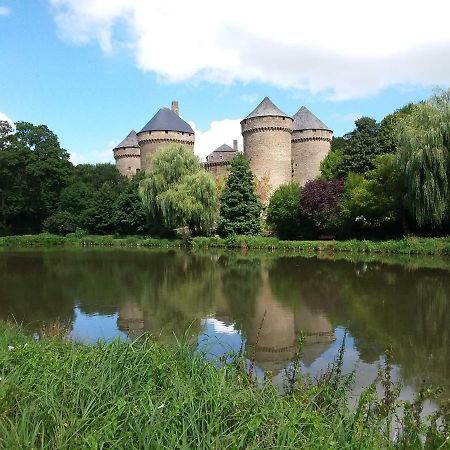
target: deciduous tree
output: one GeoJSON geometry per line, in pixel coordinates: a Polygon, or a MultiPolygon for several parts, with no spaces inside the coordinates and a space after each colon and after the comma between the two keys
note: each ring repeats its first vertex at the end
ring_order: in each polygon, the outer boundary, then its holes
{"type": "Polygon", "coordinates": [[[428,224],[433,225],[440,225],[445,219],[449,212],[449,181],[450,159],[450,90],[435,95],[429,101],[415,105],[410,114],[402,121],[401,128],[399,150],[397,160],[398,169],[403,177],[406,188],[406,200],[407,206],[412,215],[420,226],[428,224]]]}
{"type": "Polygon", "coordinates": [[[140,184],[140,193],[145,210],[152,222],[160,223],[169,228],[175,228],[187,226],[193,233],[208,233],[217,219],[218,207],[218,202],[214,180],[210,174],[203,170],[197,157],[189,150],[182,146],[175,145],[162,150],[153,158],[151,167],[140,184]]]}
{"type": "Polygon", "coordinates": [[[273,194],[270,199],[267,212],[267,223],[275,231],[276,235],[282,239],[293,239],[297,238],[299,234],[300,212],[300,188],[298,184],[294,183],[290,183],[285,185],[281,185],[273,194]]]}

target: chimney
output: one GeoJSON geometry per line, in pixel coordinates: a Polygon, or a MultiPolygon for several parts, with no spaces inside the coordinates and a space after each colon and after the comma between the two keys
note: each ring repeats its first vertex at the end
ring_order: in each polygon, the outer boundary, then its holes
{"type": "Polygon", "coordinates": [[[238,140],[233,140],[233,150],[238,151],[238,140]]]}
{"type": "Polygon", "coordinates": [[[175,114],[179,115],[179,106],[178,101],[174,100],[173,100],[171,105],[171,109],[175,114]]]}

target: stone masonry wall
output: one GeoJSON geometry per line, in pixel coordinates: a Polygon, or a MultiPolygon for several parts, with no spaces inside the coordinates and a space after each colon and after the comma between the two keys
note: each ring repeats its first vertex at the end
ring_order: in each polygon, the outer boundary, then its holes
{"type": "Polygon", "coordinates": [[[193,151],[195,137],[193,133],[189,133],[169,131],[150,131],[146,132],[138,133],[138,139],[141,151],[141,170],[147,170],[150,166],[150,160],[155,154],[159,150],[165,147],[175,144],[180,144],[193,151]]]}
{"type": "Polygon", "coordinates": [[[204,169],[210,173],[216,178],[225,178],[228,176],[231,165],[231,161],[220,161],[216,162],[207,162],[203,164],[204,169]]]}
{"type": "Polygon", "coordinates": [[[116,167],[119,172],[123,175],[129,178],[133,177],[141,168],[140,149],[136,148],[121,148],[114,150],[114,156],[116,163],[116,167]]]}
{"type": "Polygon", "coordinates": [[[332,135],[332,131],[322,130],[304,130],[302,131],[294,131],[292,135],[292,180],[302,186],[308,181],[317,178],[320,174],[320,164],[330,150],[332,135]]]}
{"type": "Polygon", "coordinates": [[[256,118],[246,119],[241,122],[242,131],[244,142],[244,153],[250,161],[250,166],[253,173],[259,180],[265,176],[269,177],[270,193],[273,193],[275,189],[291,180],[291,138],[293,119],[286,117],[258,117],[256,118]]]}

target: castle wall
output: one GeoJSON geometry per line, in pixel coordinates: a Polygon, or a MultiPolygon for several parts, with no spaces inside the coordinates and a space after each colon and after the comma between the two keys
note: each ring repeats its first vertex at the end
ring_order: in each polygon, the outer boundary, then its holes
{"type": "Polygon", "coordinates": [[[286,117],[254,117],[256,118],[244,119],[241,123],[244,145],[244,153],[250,161],[250,167],[254,175],[259,179],[268,175],[271,193],[282,184],[288,183],[291,179],[291,138],[293,119],[286,117]]]}
{"type": "Polygon", "coordinates": [[[136,148],[121,148],[114,150],[114,156],[116,163],[116,167],[119,172],[126,177],[130,178],[136,174],[141,168],[140,149],[136,148]]]}
{"type": "Polygon", "coordinates": [[[144,132],[138,133],[138,140],[140,147],[141,170],[147,170],[150,166],[150,161],[157,151],[165,147],[175,144],[180,144],[193,151],[195,138],[193,133],[178,132],[172,131],[146,131],[144,132]]]}
{"type": "Polygon", "coordinates": [[[207,162],[203,164],[204,169],[210,173],[216,178],[226,178],[228,175],[230,170],[231,164],[231,160],[229,161],[207,162]]]}
{"type": "Polygon", "coordinates": [[[302,186],[308,181],[317,178],[320,174],[320,164],[330,150],[332,136],[332,132],[327,130],[299,130],[292,133],[292,180],[302,186]]]}

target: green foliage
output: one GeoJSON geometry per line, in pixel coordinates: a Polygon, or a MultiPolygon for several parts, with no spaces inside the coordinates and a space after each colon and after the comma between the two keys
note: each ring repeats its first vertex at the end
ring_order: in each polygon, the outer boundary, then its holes
{"type": "Polygon", "coordinates": [[[220,208],[219,231],[221,235],[226,236],[235,234],[252,235],[260,234],[261,226],[261,214],[262,206],[255,192],[255,185],[254,178],[247,159],[244,155],[239,154],[232,159],[230,173],[227,179],[220,201],[220,208]]]}
{"type": "Polygon", "coordinates": [[[389,154],[377,156],[374,161],[375,168],[367,173],[366,177],[359,174],[350,173],[347,177],[344,190],[341,201],[341,212],[344,222],[348,229],[366,227],[377,228],[390,225],[399,222],[402,215],[402,187],[400,178],[395,163],[395,155],[389,154]]]}
{"type": "Polygon", "coordinates": [[[402,176],[406,187],[406,203],[411,214],[419,225],[429,224],[434,225],[440,225],[449,213],[449,182],[450,160],[450,90],[435,95],[430,101],[415,105],[411,112],[402,122],[400,138],[400,147],[397,158],[398,169],[402,176]]]}
{"type": "Polygon", "coordinates": [[[125,185],[127,180],[126,178],[118,172],[115,165],[110,163],[99,163],[97,164],[80,164],[74,167],[73,172],[73,177],[74,181],[82,182],[86,185],[93,191],[100,189],[103,184],[106,183],[120,187],[125,185]]]}
{"type": "Polygon", "coordinates": [[[24,122],[17,122],[15,132],[11,134],[11,127],[2,123],[0,138],[0,188],[3,192],[5,206],[3,213],[6,228],[12,231],[33,232],[40,231],[44,220],[57,210],[60,192],[67,184],[71,168],[68,153],[60,147],[57,136],[44,125],[37,126],[24,122]]]}
{"type": "Polygon", "coordinates": [[[135,176],[132,180],[128,182],[124,189],[118,196],[115,205],[115,214],[114,218],[115,226],[115,232],[122,235],[141,234],[147,230],[146,223],[146,216],[142,201],[139,192],[139,184],[145,175],[141,173],[135,176]]]}
{"type": "Polygon", "coordinates": [[[343,154],[342,150],[338,149],[334,149],[332,148],[321,162],[320,167],[321,178],[327,180],[331,180],[337,178],[339,174],[340,167],[342,163],[343,159],[343,154]]]}
{"type": "Polygon", "coordinates": [[[44,221],[43,226],[44,231],[55,234],[62,235],[66,235],[70,233],[74,233],[77,228],[77,222],[75,218],[72,213],[64,211],[60,211],[50,216],[44,221]]]}
{"type": "Polygon", "coordinates": [[[212,227],[217,217],[218,203],[215,182],[211,175],[202,169],[198,159],[191,151],[181,146],[174,145],[160,151],[152,161],[152,166],[141,182],[139,191],[144,205],[144,209],[150,218],[150,222],[159,223],[170,229],[188,226],[191,231],[197,234],[208,233],[212,227]]]}
{"type": "Polygon", "coordinates": [[[444,448],[448,431],[448,411],[443,408],[436,416],[444,425],[439,428],[433,420],[429,426],[419,417],[427,394],[424,389],[414,402],[405,402],[406,416],[394,442],[389,437],[390,418],[399,412],[395,387],[391,382],[391,365],[388,359],[379,375],[386,394],[379,400],[375,394],[376,382],[361,393],[353,407],[349,407],[352,382],[352,376],[342,374],[343,346],[334,363],[315,383],[297,371],[287,375],[290,389],[282,396],[269,380],[262,383],[253,382],[247,371],[244,357],[230,354],[230,364],[217,366],[208,362],[185,342],[166,347],[146,336],[133,343],[120,341],[92,346],[71,343],[64,337],[64,327],[54,327],[42,333],[39,342],[29,338],[18,328],[5,324],[0,325],[0,357],[2,361],[0,391],[3,412],[0,416],[0,448],[115,448],[128,449],[137,448],[256,449],[275,448],[294,449],[303,448],[314,449],[333,448],[364,449],[424,447],[420,435],[427,434],[427,448],[444,448]]]}
{"type": "Polygon", "coordinates": [[[98,234],[112,234],[115,230],[116,207],[116,202],[118,198],[118,193],[114,185],[106,182],[92,195],[92,201],[89,208],[86,212],[87,229],[91,232],[98,234]]]}
{"type": "Polygon", "coordinates": [[[294,239],[298,237],[300,216],[300,188],[298,184],[294,183],[291,183],[281,186],[274,192],[270,199],[267,212],[267,223],[275,232],[278,237],[282,239],[294,239]]]}
{"type": "MultiPolygon", "coordinates": [[[[320,241],[316,240],[300,240],[294,241],[280,240],[274,237],[239,235],[232,235],[225,239],[218,237],[192,237],[192,247],[197,249],[210,248],[227,248],[277,250],[294,250],[308,253],[315,252],[360,254],[358,253],[379,254],[420,255],[450,256],[450,238],[422,238],[412,237],[394,240],[377,241],[361,240],[320,241]]],[[[182,239],[172,239],[150,238],[139,236],[120,237],[116,236],[99,236],[87,235],[78,229],[66,237],[44,234],[26,236],[10,236],[0,237],[0,248],[16,248],[37,246],[42,247],[57,245],[71,247],[95,246],[120,247],[149,247],[160,248],[183,247],[184,243],[182,239]]]]}
{"type": "Polygon", "coordinates": [[[342,148],[343,155],[338,167],[338,175],[345,176],[350,172],[359,173],[363,174],[372,169],[373,169],[373,161],[376,156],[385,153],[381,145],[379,136],[380,130],[380,126],[374,119],[367,117],[363,117],[355,121],[355,130],[345,135],[344,138],[345,142],[342,148]]]}
{"type": "Polygon", "coordinates": [[[405,118],[414,110],[414,104],[410,103],[391,114],[384,117],[380,124],[380,130],[379,139],[384,153],[396,153],[399,147],[399,139],[401,122],[405,118]]]}

